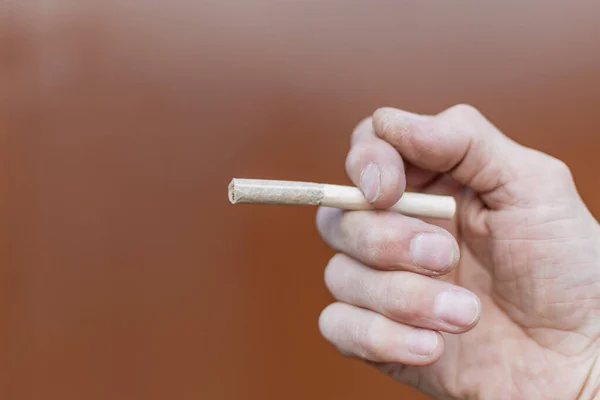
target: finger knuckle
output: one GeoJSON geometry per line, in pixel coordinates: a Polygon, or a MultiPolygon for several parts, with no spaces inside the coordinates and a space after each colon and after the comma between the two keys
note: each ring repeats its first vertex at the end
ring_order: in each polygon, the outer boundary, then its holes
{"type": "Polygon", "coordinates": [[[358,141],[362,140],[365,134],[368,134],[372,128],[373,118],[371,117],[366,117],[359,122],[356,126],[351,135],[351,144],[354,145],[358,141]]]}
{"type": "Polygon", "coordinates": [[[397,110],[391,107],[379,107],[374,111],[372,115],[373,121],[377,121],[382,119],[382,117],[386,117],[397,110]]]}
{"type": "Polygon", "coordinates": [[[377,265],[386,265],[392,262],[392,258],[396,257],[396,252],[400,250],[398,244],[398,231],[394,228],[382,228],[380,229],[365,229],[359,236],[357,245],[360,251],[368,261],[374,263],[377,265]]]}
{"type": "Polygon", "coordinates": [[[384,287],[384,291],[382,294],[383,303],[382,305],[387,312],[395,318],[403,320],[410,320],[416,317],[417,313],[413,306],[413,302],[415,282],[411,273],[399,272],[388,273],[390,275],[384,287]]]}
{"type": "Polygon", "coordinates": [[[358,346],[357,351],[360,357],[374,361],[385,360],[387,352],[387,328],[382,322],[381,318],[373,318],[369,324],[362,326],[357,326],[356,333],[357,338],[356,342],[358,346]]]}
{"type": "Polygon", "coordinates": [[[554,176],[562,180],[568,181],[572,181],[572,172],[569,166],[564,161],[554,157],[548,156],[547,161],[546,169],[554,176]]]}
{"type": "Polygon", "coordinates": [[[394,134],[398,135],[402,135],[405,129],[409,129],[407,125],[395,126],[398,125],[395,120],[392,116],[396,114],[396,110],[388,107],[383,107],[376,110],[373,114],[373,118],[372,123],[374,127],[375,133],[380,137],[384,138],[388,138],[394,134]]]}
{"type": "Polygon", "coordinates": [[[449,114],[452,114],[462,119],[474,119],[482,117],[482,113],[475,107],[469,104],[464,103],[460,103],[451,107],[447,110],[449,114]]]}
{"type": "Polygon", "coordinates": [[[383,303],[383,307],[388,313],[393,314],[397,314],[400,309],[401,311],[404,307],[404,302],[399,289],[399,283],[398,281],[399,275],[394,273],[389,273],[384,286],[382,295],[383,303]]]}

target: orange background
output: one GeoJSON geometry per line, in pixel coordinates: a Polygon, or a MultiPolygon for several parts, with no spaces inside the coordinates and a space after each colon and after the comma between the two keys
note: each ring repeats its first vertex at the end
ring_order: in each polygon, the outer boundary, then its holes
{"type": "Polygon", "coordinates": [[[0,227],[0,399],[331,399],[424,398],[362,364],[342,358],[319,335],[317,321],[320,310],[331,301],[322,281],[323,269],[332,254],[316,234],[313,208],[229,205],[225,188],[232,177],[293,179],[347,184],[344,162],[353,125],[380,106],[394,106],[417,112],[436,113],[456,103],[473,103],[511,137],[564,159],[571,165],[584,198],[594,213],[600,212],[600,191],[597,186],[600,79],[598,5],[541,0],[525,2],[367,1],[103,1],[32,0],[4,2],[0,7],[0,227]]]}

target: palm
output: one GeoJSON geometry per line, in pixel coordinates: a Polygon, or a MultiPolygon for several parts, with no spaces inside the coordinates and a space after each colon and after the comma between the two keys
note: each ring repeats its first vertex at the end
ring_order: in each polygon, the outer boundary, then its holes
{"type": "MultiPolygon", "coordinates": [[[[446,350],[440,361],[426,367],[409,367],[386,364],[379,367],[393,376],[439,398],[531,398],[536,397],[566,399],[576,398],[594,361],[597,350],[596,337],[600,330],[591,322],[600,308],[600,287],[588,283],[599,281],[598,254],[580,249],[596,249],[599,235],[597,224],[590,224],[586,209],[582,203],[570,204],[558,202],[542,213],[524,208],[501,211],[485,211],[487,232],[472,224],[469,219],[459,219],[459,224],[442,226],[459,238],[461,245],[461,261],[457,269],[442,278],[478,293],[482,303],[482,319],[474,330],[460,335],[445,334],[446,350]]],[[[460,186],[446,182],[429,187],[427,191],[459,194],[460,186]]],[[[462,212],[469,213],[468,207],[478,207],[476,198],[469,196],[460,203],[462,212]]]]}

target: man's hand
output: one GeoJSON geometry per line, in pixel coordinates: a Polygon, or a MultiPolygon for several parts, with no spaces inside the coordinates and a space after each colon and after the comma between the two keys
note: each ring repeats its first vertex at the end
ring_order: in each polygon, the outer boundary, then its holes
{"type": "Polygon", "coordinates": [[[351,211],[321,208],[316,221],[324,241],[339,252],[330,262],[325,271],[325,283],[337,301],[324,310],[319,321],[322,334],[345,355],[362,359],[396,378],[440,399],[592,399],[600,393],[599,349],[600,321],[600,227],[580,198],[568,168],[561,161],[518,144],[506,137],[472,107],[459,105],[434,116],[417,115],[390,108],[380,109],[356,127],[346,165],[348,175],[377,209],[384,209],[397,202],[405,189],[456,196],[459,212],[455,222],[424,221],[385,211],[351,211]]]}

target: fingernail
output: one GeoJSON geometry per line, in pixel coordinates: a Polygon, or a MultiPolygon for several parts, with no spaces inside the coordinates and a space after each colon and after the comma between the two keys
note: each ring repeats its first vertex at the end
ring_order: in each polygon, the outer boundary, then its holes
{"type": "Polygon", "coordinates": [[[451,325],[458,327],[467,327],[473,324],[479,315],[479,303],[476,297],[472,294],[456,290],[444,292],[438,295],[435,300],[434,311],[436,316],[441,320],[451,325]]]}
{"type": "Polygon", "coordinates": [[[380,195],[380,187],[381,173],[380,169],[377,164],[371,163],[364,169],[361,175],[360,187],[367,200],[372,203],[377,200],[380,195]]]}
{"type": "Polygon", "coordinates": [[[422,268],[438,272],[441,272],[448,269],[456,262],[457,250],[453,239],[443,234],[425,233],[427,234],[420,234],[413,239],[411,243],[411,255],[413,263],[422,268]]]}
{"type": "Polygon", "coordinates": [[[414,331],[410,333],[407,337],[407,342],[408,350],[412,353],[421,356],[428,356],[432,354],[437,347],[438,343],[438,337],[436,333],[432,331],[419,329],[415,329],[414,331]]]}

